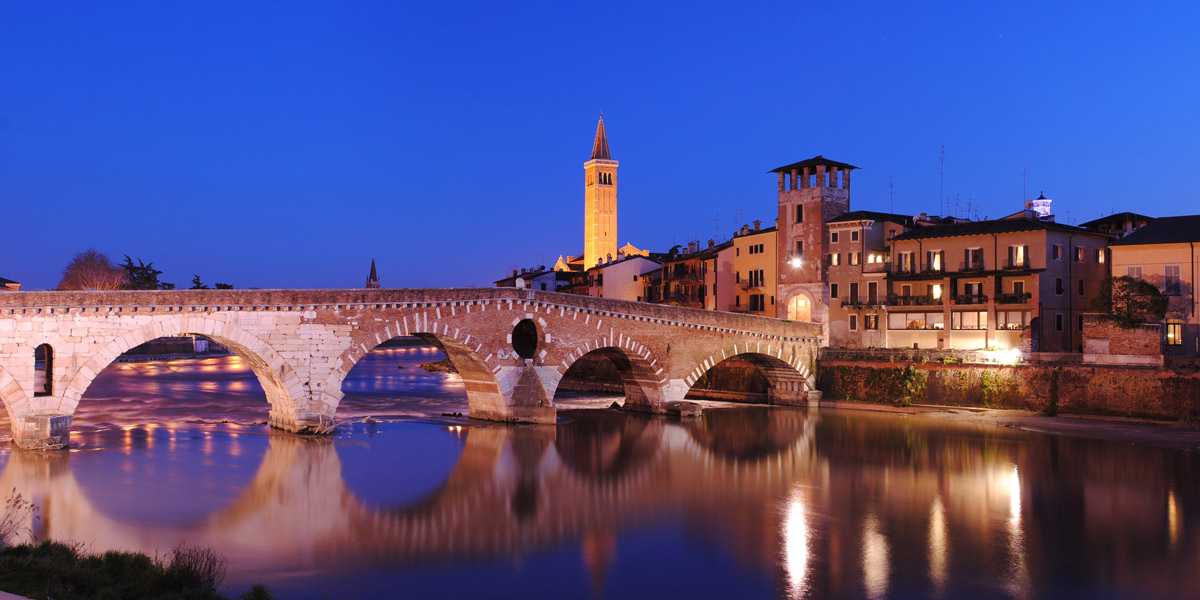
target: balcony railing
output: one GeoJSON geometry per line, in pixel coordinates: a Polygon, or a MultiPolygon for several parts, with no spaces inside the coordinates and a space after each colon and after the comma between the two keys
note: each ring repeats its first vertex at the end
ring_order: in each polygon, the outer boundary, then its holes
{"type": "Polygon", "coordinates": [[[959,262],[959,272],[980,272],[985,270],[984,262],[980,261],[970,263],[964,262],[959,262]]]}
{"type": "Polygon", "coordinates": [[[1019,260],[1007,259],[1004,261],[1003,268],[1009,270],[1026,269],[1031,267],[1028,258],[1019,260]]]}
{"type": "Polygon", "coordinates": [[[985,295],[979,294],[981,295],[958,295],[953,297],[953,303],[957,305],[986,304],[989,298],[985,295]]]}
{"type": "Polygon", "coordinates": [[[896,306],[923,306],[940,305],[942,302],[940,298],[934,298],[931,296],[910,296],[891,294],[887,298],[888,305],[896,306]]]}
{"type": "Polygon", "coordinates": [[[870,273],[890,273],[892,270],[892,265],[888,262],[878,262],[872,263],[868,262],[863,265],[863,272],[870,273]]]}
{"type": "Polygon", "coordinates": [[[1032,298],[1032,294],[1028,292],[1023,293],[1001,294],[996,295],[996,302],[999,304],[1022,304],[1031,299],[1032,298]]]}

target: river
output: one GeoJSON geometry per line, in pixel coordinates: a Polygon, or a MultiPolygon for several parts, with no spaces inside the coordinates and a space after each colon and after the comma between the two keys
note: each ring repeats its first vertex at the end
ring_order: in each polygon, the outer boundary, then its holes
{"type": "Polygon", "coordinates": [[[311,439],[272,431],[264,424],[267,406],[257,380],[237,357],[112,365],[96,380],[79,405],[69,453],[1,452],[0,490],[16,490],[41,508],[30,529],[37,537],[76,541],[93,550],[120,549],[162,554],[179,543],[214,547],[228,559],[227,590],[238,594],[256,581],[268,584],[279,598],[637,598],[1200,598],[1200,458],[1190,453],[900,415],[753,406],[712,409],[699,419],[679,420],[600,410],[612,397],[577,395],[563,399],[558,426],[505,426],[440,415],[468,410],[460,379],[417,368],[442,356],[434,347],[376,348],[350,372],[338,417],[348,419],[330,439],[311,439]]]}

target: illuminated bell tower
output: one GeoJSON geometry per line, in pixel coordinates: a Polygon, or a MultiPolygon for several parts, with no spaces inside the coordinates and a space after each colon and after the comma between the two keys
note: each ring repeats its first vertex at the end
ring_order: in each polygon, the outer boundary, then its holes
{"type": "Polygon", "coordinates": [[[598,123],[591,159],[585,162],[585,244],[584,248],[585,268],[589,268],[617,257],[617,175],[618,161],[612,160],[606,136],[602,114],[598,123]]]}

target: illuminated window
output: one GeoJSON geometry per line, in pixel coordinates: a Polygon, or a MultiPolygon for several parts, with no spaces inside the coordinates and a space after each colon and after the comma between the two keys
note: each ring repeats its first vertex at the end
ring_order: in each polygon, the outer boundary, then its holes
{"type": "Polygon", "coordinates": [[[1096,254],[1096,262],[1103,264],[1106,260],[1105,253],[1105,249],[1097,249],[1096,254]]]}
{"type": "Polygon", "coordinates": [[[932,284],[930,287],[930,296],[936,300],[941,299],[942,295],[942,284],[932,284]]]}
{"type": "Polygon", "coordinates": [[[839,266],[840,262],[840,254],[836,253],[829,254],[829,266],[839,266]]]}
{"type": "Polygon", "coordinates": [[[878,330],[878,315],[864,315],[864,329],[869,330],[878,330]]]}
{"type": "Polygon", "coordinates": [[[1166,330],[1167,345],[1172,346],[1182,346],[1183,342],[1182,337],[1182,321],[1179,319],[1167,319],[1166,330]]]}
{"type": "Polygon", "coordinates": [[[987,311],[957,311],[951,313],[952,321],[951,323],[952,329],[961,330],[982,330],[987,329],[987,311]]]}
{"type": "Polygon", "coordinates": [[[1065,251],[1063,245],[1054,245],[1052,248],[1052,258],[1055,260],[1064,260],[1065,251]]]}
{"type": "Polygon", "coordinates": [[[855,266],[859,265],[861,258],[861,252],[852,252],[848,254],[849,260],[849,264],[855,266]]]}

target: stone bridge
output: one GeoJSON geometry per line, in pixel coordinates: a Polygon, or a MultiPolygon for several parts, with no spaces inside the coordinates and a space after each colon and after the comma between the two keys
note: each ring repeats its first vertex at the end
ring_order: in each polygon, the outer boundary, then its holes
{"type": "Polygon", "coordinates": [[[615,362],[625,388],[626,408],[662,413],[669,402],[681,400],[700,376],[721,361],[737,356],[757,366],[770,383],[769,401],[779,404],[804,404],[815,385],[813,374],[820,326],[769,318],[514,288],[460,288],[452,289],[120,291],[116,292],[27,292],[0,294],[0,394],[10,418],[14,443],[21,448],[59,447],[67,443],[72,415],[89,385],[105,367],[130,348],[160,337],[192,334],[214,339],[244,359],[256,375],[270,405],[269,424],[295,433],[328,431],[342,396],[342,382],[356,362],[380,343],[399,336],[417,336],[439,347],[463,377],[471,418],[500,421],[548,423],[556,419],[552,399],[563,375],[582,355],[604,356],[615,362]]]}

